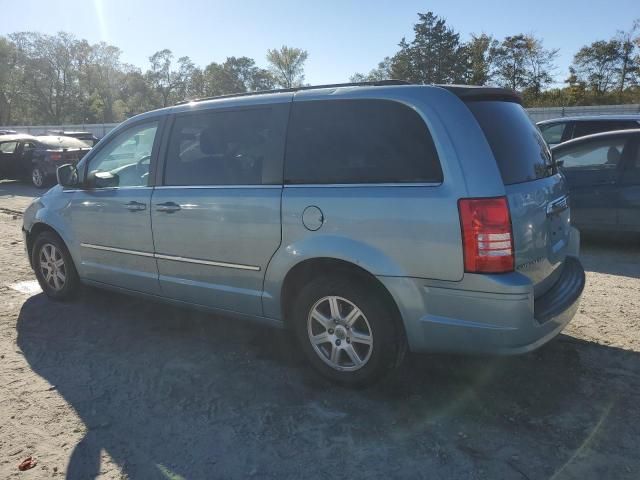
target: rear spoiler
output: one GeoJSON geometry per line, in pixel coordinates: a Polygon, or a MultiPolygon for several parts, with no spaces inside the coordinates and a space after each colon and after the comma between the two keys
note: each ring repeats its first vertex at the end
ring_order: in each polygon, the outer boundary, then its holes
{"type": "Polygon", "coordinates": [[[475,86],[455,85],[435,85],[447,90],[454,94],[464,101],[488,100],[514,102],[515,103],[522,104],[522,97],[514,90],[503,88],[475,86]]]}

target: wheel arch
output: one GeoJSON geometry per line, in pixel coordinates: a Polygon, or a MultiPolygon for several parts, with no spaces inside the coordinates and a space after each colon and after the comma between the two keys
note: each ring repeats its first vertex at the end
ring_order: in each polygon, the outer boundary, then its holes
{"type": "Polygon", "coordinates": [[[43,232],[48,231],[56,235],[63,243],[70,252],[69,247],[67,243],[62,236],[55,228],[48,224],[43,222],[37,222],[32,225],[30,230],[26,234],[26,248],[29,261],[33,268],[32,260],[33,246],[36,238],[43,232]]]}
{"type": "Polygon", "coordinates": [[[290,268],[283,280],[280,295],[280,305],[283,321],[286,328],[291,328],[291,311],[293,300],[304,285],[312,279],[322,275],[346,275],[365,283],[377,292],[392,311],[397,322],[398,333],[402,338],[407,339],[400,309],[391,293],[377,277],[364,268],[351,262],[340,259],[328,257],[317,257],[301,261],[290,268]]]}

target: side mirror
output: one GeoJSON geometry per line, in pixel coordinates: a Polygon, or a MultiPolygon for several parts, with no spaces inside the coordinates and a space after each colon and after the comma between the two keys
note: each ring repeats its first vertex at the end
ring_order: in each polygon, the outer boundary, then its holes
{"type": "Polygon", "coordinates": [[[86,185],[87,188],[104,188],[115,187],[119,186],[119,175],[106,171],[97,171],[95,172],[90,172],[87,174],[86,185]]]}
{"type": "Polygon", "coordinates": [[[57,168],[56,173],[57,181],[61,186],[66,187],[73,187],[78,185],[78,172],[76,166],[72,164],[64,164],[57,168]]]}

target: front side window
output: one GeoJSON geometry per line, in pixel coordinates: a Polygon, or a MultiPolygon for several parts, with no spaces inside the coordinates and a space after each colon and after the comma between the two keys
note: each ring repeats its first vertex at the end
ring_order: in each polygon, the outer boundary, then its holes
{"type": "Polygon", "coordinates": [[[562,168],[567,169],[615,169],[620,162],[628,139],[621,137],[613,138],[585,143],[569,148],[563,149],[554,155],[555,159],[563,162],[562,168]]]}
{"type": "Polygon", "coordinates": [[[13,141],[15,142],[5,142],[0,144],[0,151],[1,153],[10,154],[14,153],[17,145],[17,142],[13,141]]]}
{"type": "Polygon", "coordinates": [[[285,160],[285,182],[292,184],[346,184],[369,183],[440,183],[443,179],[442,171],[431,135],[421,117],[414,110],[397,102],[381,100],[328,100],[324,101],[305,101],[294,103],[289,127],[285,160]]]}
{"type": "Polygon", "coordinates": [[[256,185],[280,183],[282,175],[282,162],[288,105],[274,105],[270,106],[242,110],[216,111],[189,114],[177,117],[172,129],[169,142],[163,184],[177,186],[200,185],[256,185]]]}
{"type": "Polygon", "coordinates": [[[88,173],[107,172],[117,177],[117,182],[118,187],[135,186],[146,186],[148,182],[151,154],[158,127],[158,122],[149,122],[132,127],[122,132],[111,140],[92,157],[88,166],[88,173]]]}

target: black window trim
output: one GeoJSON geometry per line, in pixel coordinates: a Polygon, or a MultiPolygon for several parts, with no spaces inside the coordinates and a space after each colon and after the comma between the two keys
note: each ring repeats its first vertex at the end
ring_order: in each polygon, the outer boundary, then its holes
{"type": "Polygon", "coordinates": [[[287,151],[289,128],[289,121],[287,127],[287,144],[285,144],[285,153],[283,165],[283,184],[284,188],[366,188],[392,187],[437,187],[442,186],[445,181],[445,170],[442,165],[440,152],[435,139],[428,122],[421,112],[412,105],[398,99],[390,98],[366,97],[357,97],[321,98],[302,98],[298,99],[294,97],[290,110],[290,116],[294,109],[296,103],[311,102],[354,101],[376,101],[393,103],[401,105],[417,114],[431,138],[436,156],[436,160],[440,167],[441,179],[439,182],[379,182],[357,183],[289,183],[285,177],[285,173],[287,161],[287,151]]]}
{"type": "Polygon", "coordinates": [[[282,188],[283,184],[284,166],[285,160],[284,156],[286,149],[286,138],[288,133],[289,117],[291,110],[292,98],[289,98],[285,101],[276,102],[256,103],[237,105],[223,105],[206,108],[200,108],[189,111],[183,111],[176,113],[169,114],[166,122],[165,129],[160,147],[161,154],[159,155],[155,178],[155,188],[162,189],[212,189],[257,188],[282,188]],[[198,184],[188,185],[166,185],[165,180],[166,167],[168,160],[168,147],[177,119],[184,117],[202,115],[214,113],[223,113],[239,111],[258,110],[262,110],[271,108],[285,105],[287,109],[282,158],[282,165],[279,183],[267,184],[241,184],[219,185],[198,184]]]}

